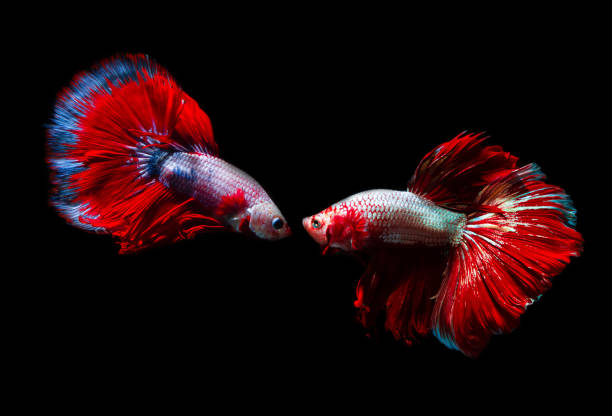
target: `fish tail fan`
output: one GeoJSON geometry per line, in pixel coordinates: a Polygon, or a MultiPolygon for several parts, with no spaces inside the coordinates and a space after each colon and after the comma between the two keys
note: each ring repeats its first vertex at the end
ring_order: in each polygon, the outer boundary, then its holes
{"type": "Polygon", "coordinates": [[[572,256],[579,256],[582,249],[582,236],[575,230],[576,212],[569,196],[559,187],[545,183],[545,177],[537,165],[529,164],[493,180],[481,189],[475,199],[463,230],[460,243],[452,249],[436,301],[431,320],[433,334],[449,348],[458,350],[469,356],[477,356],[487,344],[491,335],[509,332],[516,328],[523,312],[551,286],[551,279],[562,271],[572,256]]]}
{"type": "Polygon", "coordinates": [[[165,241],[174,241],[190,237],[197,231],[207,227],[218,227],[218,223],[199,212],[197,203],[184,195],[179,195],[159,183],[156,174],[159,162],[170,152],[196,152],[216,155],[218,151],[208,117],[190,97],[183,92],[166,70],[144,55],[121,55],[101,62],[89,70],[76,75],[71,84],[59,94],[47,132],[47,155],[53,186],[50,202],[69,223],[89,231],[112,234],[120,240],[122,252],[131,252],[165,241]]]}

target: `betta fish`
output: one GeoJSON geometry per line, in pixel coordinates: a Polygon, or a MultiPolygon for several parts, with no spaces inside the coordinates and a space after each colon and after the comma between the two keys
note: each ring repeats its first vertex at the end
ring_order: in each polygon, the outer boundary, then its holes
{"type": "Polygon", "coordinates": [[[267,240],[277,240],[290,235],[290,230],[282,214],[263,188],[249,175],[220,158],[209,118],[194,100],[183,91],[165,69],[145,55],[122,55],[101,62],[89,70],[76,75],[69,86],[59,94],[47,132],[48,142],[48,162],[51,168],[53,186],[50,202],[68,223],[85,230],[113,235],[120,244],[120,253],[136,252],[152,246],[191,238],[200,232],[221,229],[248,234],[267,240]]]}
{"type": "Polygon", "coordinates": [[[353,253],[365,259],[368,265],[358,284],[355,305],[358,319],[367,329],[375,326],[377,316],[385,312],[385,327],[396,338],[409,344],[431,333],[446,346],[472,357],[479,355],[488,343],[491,335],[510,332],[518,326],[521,314],[551,286],[551,278],[560,273],[573,257],[581,254],[583,239],[575,229],[576,213],[571,199],[560,187],[548,184],[545,176],[535,163],[517,167],[518,158],[496,146],[484,146],[482,134],[463,134],[436,148],[424,157],[410,180],[406,191],[380,189],[361,192],[336,203],[317,214],[303,219],[303,225],[312,238],[325,249],[323,253],[342,251],[353,253]]]}

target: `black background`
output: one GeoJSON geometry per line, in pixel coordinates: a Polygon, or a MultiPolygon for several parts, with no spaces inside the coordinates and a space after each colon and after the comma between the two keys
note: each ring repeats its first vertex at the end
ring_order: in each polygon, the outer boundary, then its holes
{"type": "Polygon", "coordinates": [[[295,396],[356,384],[355,393],[392,381],[401,390],[419,389],[458,388],[482,395],[485,388],[528,397],[535,389],[578,386],[598,370],[597,334],[593,319],[598,302],[597,281],[603,277],[590,263],[592,226],[597,219],[587,203],[594,170],[592,154],[597,141],[590,129],[599,115],[587,94],[596,89],[594,53],[572,25],[541,26],[543,17],[501,25],[496,17],[471,23],[458,21],[438,26],[417,25],[418,15],[406,21],[392,21],[373,28],[367,18],[338,25],[343,17],[327,22],[313,21],[296,25],[289,19],[281,25],[228,23],[210,27],[211,16],[184,33],[181,22],[169,29],[133,19],[110,24],[112,28],[130,26],[129,34],[112,30],[96,37],[90,36],[100,23],[82,20],[47,30],[30,56],[42,70],[31,82],[36,95],[30,110],[37,212],[36,255],[24,264],[29,301],[16,313],[28,317],[27,349],[43,387],[57,384],[80,394],[94,393],[99,386],[113,387],[118,395],[153,386],[199,391],[210,381],[224,390],[270,388],[269,394],[295,396]],[[562,186],[572,196],[578,211],[578,228],[586,238],[586,252],[556,278],[552,289],[523,316],[520,328],[511,334],[495,337],[480,358],[472,360],[445,348],[433,336],[410,348],[399,343],[383,332],[369,338],[354,318],[354,290],[363,267],[347,256],[324,257],[302,228],[300,220],[355,192],[375,188],[403,189],[423,154],[464,130],[488,132],[490,144],[499,144],[526,163],[538,162],[553,184],[562,186]],[[236,234],[211,234],[136,255],[120,256],[110,237],[89,234],[66,225],[47,203],[49,187],[44,148],[46,124],[58,91],[80,70],[119,52],[147,53],[165,67],[211,118],[221,157],[257,178],[279,206],[293,229],[293,237],[274,243],[252,240],[236,234]]]}

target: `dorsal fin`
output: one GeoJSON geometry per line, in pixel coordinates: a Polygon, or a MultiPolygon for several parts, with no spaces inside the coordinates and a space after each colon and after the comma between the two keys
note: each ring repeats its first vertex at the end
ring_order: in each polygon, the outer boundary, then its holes
{"type": "Polygon", "coordinates": [[[494,180],[503,177],[513,170],[516,166],[518,158],[502,150],[501,146],[483,146],[482,142],[487,138],[480,133],[474,134],[461,134],[449,141],[440,145],[427,154],[420,162],[408,184],[408,191],[427,198],[440,205],[455,209],[462,209],[472,204],[477,195],[484,186],[494,180]]]}

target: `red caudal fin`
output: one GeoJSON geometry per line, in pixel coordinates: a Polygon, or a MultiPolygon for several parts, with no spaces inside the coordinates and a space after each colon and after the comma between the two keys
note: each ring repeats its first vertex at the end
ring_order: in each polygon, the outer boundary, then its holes
{"type": "Polygon", "coordinates": [[[218,150],[214,141],[209,119],[193,99],[183,92],[166,70],[144,55],[123,55],[102,62],[88,71],[78,74],[67,88],[62,91],[57,100],[48,130],[48,161],[51,167],[54,187],[50,201],[68,222],[86,230],[112,234],[121,240],[123,252],[134,251],[164,241],[174,241],[192,236],[195,230],[213,226],[218,227],[217,223],[199,212],[196,204],[184,196],[176,195],[156,181],[153,173],[156,160],[167,151],[184,151],[217,154],[218,150]],[[170,224],[182,226],[173,230],[170,224]]]}
{"type": "Polygon", "coordinates": [[[381,249],[370,256],[368,266],[361,278],[358,285],[355,305],[358,309],[358,319],[366,328],[373,327],[379,313],[386,310],[385,328],[391,332],[395,338],[410,343],[429,333],[432,312],[435,304],[435,296],[439,288],[446,262],[444,250],[437,248],[410,248],[408,249],[381,249]]]}
{"type": "Polygon", "coordinates": [[[559,187],[546,184],[544,176],[536,164],[530,164],[494,180],[481,190],[475,199],[476,210],[469,214],[460,244],[451,253],[432,317],[432,328],[434,335],[448,347],[459,350],[469,356],[477,356],[487,344],[491,335],[508,332],[517,327],[521,314],[551,286],[551,278],[561,272],[573,256],[578,256],[582,248],[582,237],[575,229],[575,211],[568,195],[559,187]]]}
{"type": "Polygon", "coordinates": [[[482,142],[487,138],[481,134],[461,134],[453,139],[440,145],[427,154],[419,164],[408,184],[408,191],[423,196],[440,205],[456,209],[464,209],[472,203],[477,195],[485,185],[496,179],[504,176],[515,168],[518,159],[509,153],[503,151],[500,146],[483,146],[482,142]]]}

